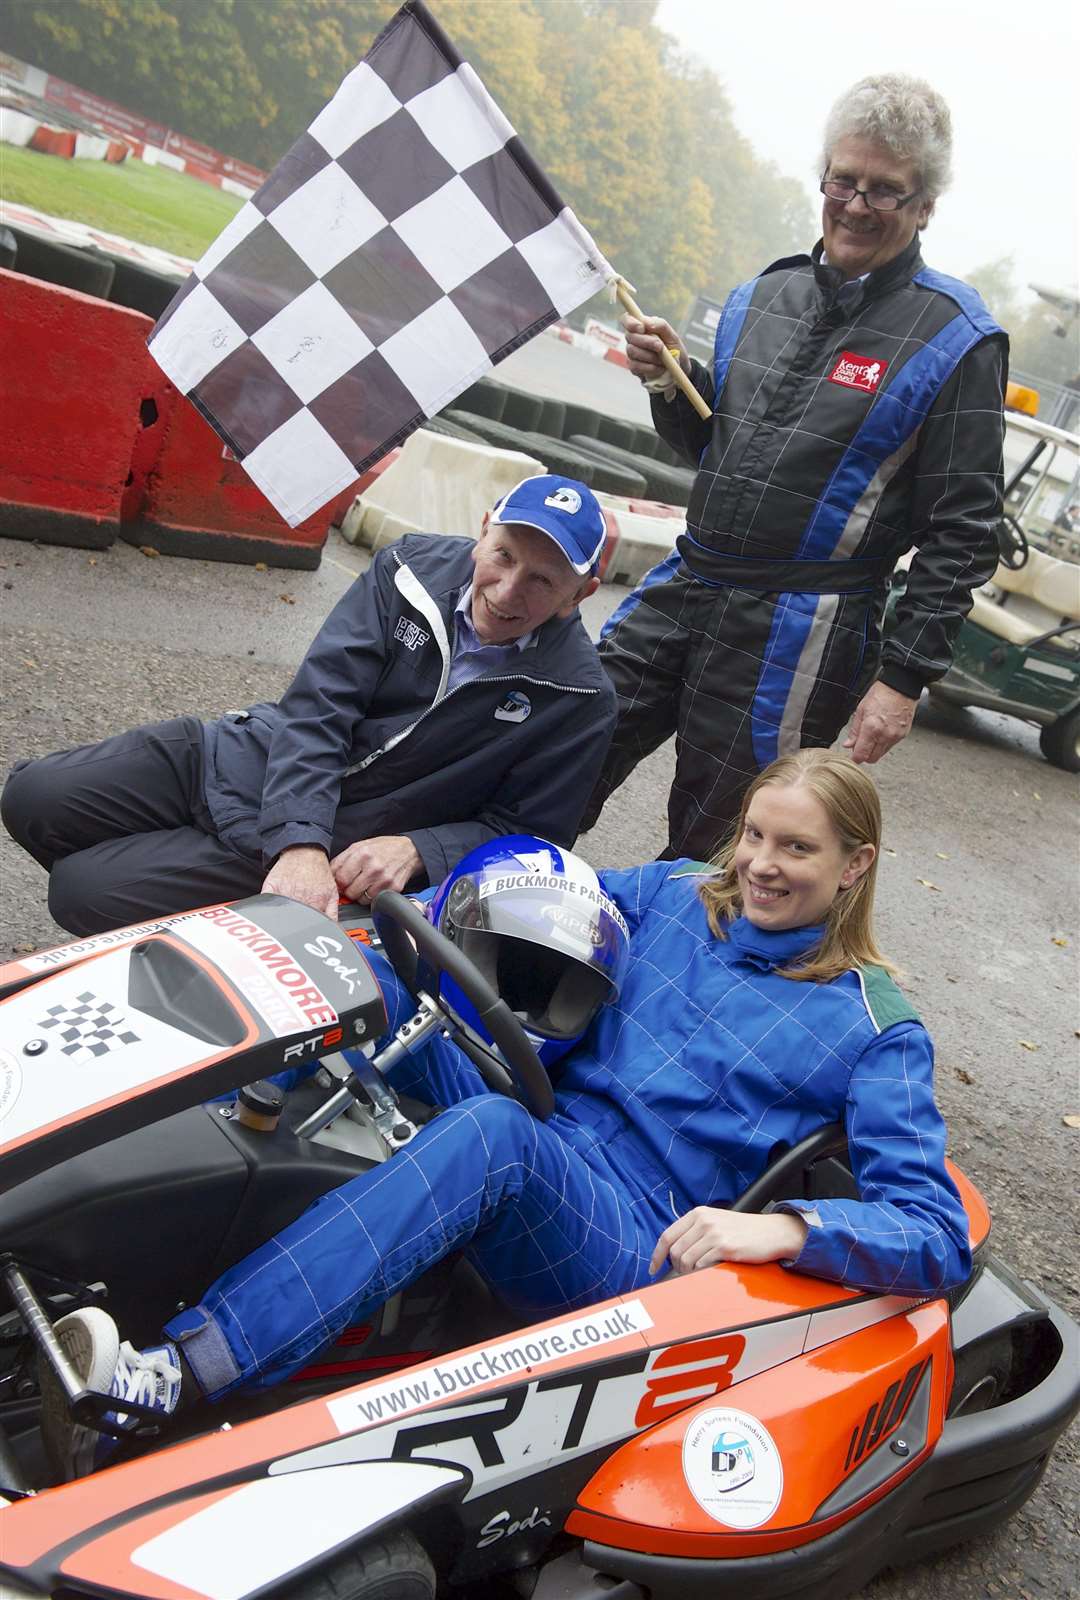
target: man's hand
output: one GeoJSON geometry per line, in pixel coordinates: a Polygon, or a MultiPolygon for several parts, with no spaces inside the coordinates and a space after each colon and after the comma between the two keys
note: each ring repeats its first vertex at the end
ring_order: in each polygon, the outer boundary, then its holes
{"type": "Polygon", "coordinates": [[[673,1223],[659,1238],[649,1265],[650,1275],[655,1275],[669,1257],[673,1274],[682,1275],[722,1261],[757,1263],[797,1258],[802,1248],[808,1225],[800,1216],[781,1212],[758,1215],[702,1206],[693,1209],[673,1223]]]}
{"type": "Polygon", "coordinates": [[[918,701],[876,681],[856,707],[848,734],[843,747],[851,751],[852,759],[858,763],[875,763],[909,733],[918,701]]]}
{"type": "Polygon", "coordinates": [[[422,871],[422,859],[408,836],[378,836],[351,844],[329,863],[340,895],[352,901],[370,904],[383,889],[403,890],[412,878],[422,871]]]}
{"type": "Polygon", "coordinates": [[[658,318],[637,319],[627,314],[622,319],[626,340],[626,350],[629,370],[644,383],[669,376],[662,359],[662,351],[665,347],[677,353],[684,371],[689,371],[685,350],[678,336],[665,320],[658,318]]]}
{"type": "Polygon", "coordinates": [[[284,850],[268,873],[262,885],[262,892],[279,894],[295,900],[317,911],[337,919],[338,891],[326,853],[318,847],[298,846],[284,850]]]}

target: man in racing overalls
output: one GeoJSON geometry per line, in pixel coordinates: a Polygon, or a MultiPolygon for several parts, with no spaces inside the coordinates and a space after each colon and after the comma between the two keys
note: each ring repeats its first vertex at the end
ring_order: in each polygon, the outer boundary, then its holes
{"type": "Polygon", "coordinates": [[[614,695],[576,608],[594,590],[605,536],[604,513],[588,488],[572,480],[542,474],[522,481],[485,516],[479,541],[412,533],[381,552],[332,610],[283,699],[205,724],[186,716],[16,766],[3,791],[3,819],[13,837],[49,871],[49,912],[64,927],[79,936],[260,890],[287,895],[334,917],[339,896],[369,902],[382,890],[438,884],[464,852],[495,835],[528,831],[570,844],[614,725],[614,695]]]}
{"type": "Polygon", "coordinates": [[[835,104],[827,123],[822,164],[823,236],[810,255],[780,260],[730,294],[719,321],[712,368],[690,359],[667,321],[626,319],[629,368],[653,391],[653,420],[660,435],[698,468],[678,549],[650,573],[606,625],[599,649],[620,701],[617,731],[583,825],[593,826],[607,798],[642,758],[676,732],[677,766],[669,801],[669,856],[709,857],[733,819],[748,781],[774,758],[804,746],[830,745],[854,712],[848,743],[855,761],[877,762],[908,731],[923,687],[944,675],[973,590],[994,573],[1002,495],[1002,410],[1008,342],[973,289],[924,266],[917,239],[949,177],[950,115],[940,96],[919,80],[888,74],[860,81],[835,104]],[[889,574],[912,545],[917,547],[893,631],[882,648],[880,625],[889,574]],[[714,414],[702,421],[660,362],[662,346],[672,348],[714,414]]]}

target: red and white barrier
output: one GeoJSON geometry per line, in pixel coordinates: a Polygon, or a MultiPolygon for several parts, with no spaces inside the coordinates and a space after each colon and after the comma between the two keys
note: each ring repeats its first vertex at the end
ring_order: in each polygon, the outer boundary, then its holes
{"type": "Polygon", "coordinates": [[[24,105],[20,113],[6,107],[0,117],[0,140],[70,157],[121,161],[129,154],[153,164],[167,165],[243,198],[249,198],[266,178],[260,170],[10,56],[5,52],[0,59],[0,80],[11,86],[24,105]],[[95,130],[72,135],[71,129],[56,128],[48,119],[47,105],[59,106],[95,130]],[[28,137],[22,137],[22,127],[10,119],[14,116],[27,116],[34,125],[28,137]],[[98,139],[104,137],[109,154],[96,148],[98,139]],[[83,142],[83,147],[66,148],[70,138],[83,142]],[[36,130],[42,132],[41,142],[33,142],[36,130]],[[61,135],[57,147],[48,135],[61,135]]]}
{"type": "Polygon", "coordinates": [[[626,369],[628,363],[624,348],[619,337],[620,343],[614,345],[608,336],[598,337],[589,327],[600,328],[607,326],[591,320],[582,333],[562,323],[551,324],[545,331],[557,338],[599,359],[605,359],[626,369]]]}

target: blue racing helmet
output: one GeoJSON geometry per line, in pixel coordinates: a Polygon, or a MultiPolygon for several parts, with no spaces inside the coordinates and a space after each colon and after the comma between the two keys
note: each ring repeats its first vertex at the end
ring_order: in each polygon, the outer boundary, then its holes
{"type": "MultiPolygon", "coordinates": [[[[492,840],[468,853],[441,884],[426,909],[433,924],[465,953],[519,1019],[545,1067],[555,1063],[579,1041],[602,1005],[618,997],[629,958],[629,934],[623,915],[602,888],[594,870],[580,858],[540,838],[524,835],[492,840]]],[[[488,1050],[492,1047],[492,1037],[454,981],[443,975],[439,999],[488,1050]]]]}

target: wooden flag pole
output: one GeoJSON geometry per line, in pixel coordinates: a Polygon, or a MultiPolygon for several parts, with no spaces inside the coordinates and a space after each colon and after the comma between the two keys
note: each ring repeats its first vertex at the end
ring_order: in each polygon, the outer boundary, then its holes
{"type": "MultiPolygon", "coordinates": [[[[700,393],[696,390],[682,367],[677,353],[668,348],[664,348],[662,358],[664,366],[698,413],[704,420],[711,420],[712,412],[700,393]]],[[[644,314],[634,300],[626,280],[616,276],[615,287],[617,298],[630,315],[644,323],[644,314]]]]}

